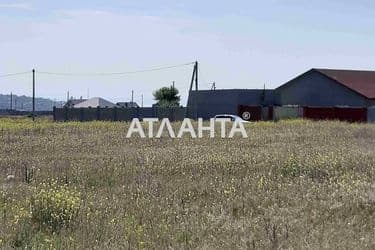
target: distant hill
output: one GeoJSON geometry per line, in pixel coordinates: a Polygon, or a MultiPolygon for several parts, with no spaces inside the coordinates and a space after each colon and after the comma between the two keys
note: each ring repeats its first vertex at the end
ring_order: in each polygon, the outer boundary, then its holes
{"type": "MultiPolygon", "coordinates": [[[[14,110],[31,111],[32,111],[32,97],[25,96],[21,96],[13,95],[12,102],[12,106],[14,110]]],[[[36,98],[35,101],[35,107],[36,111],[51,111],[53,110],[53,106],[60,107],[65,103],[60,101],[55,101],[45,98],[36,98]]],[[[10,109],[10,104],[11,96],[9,95],[4,95],[0,94],[0,109],[10,109]]]]}

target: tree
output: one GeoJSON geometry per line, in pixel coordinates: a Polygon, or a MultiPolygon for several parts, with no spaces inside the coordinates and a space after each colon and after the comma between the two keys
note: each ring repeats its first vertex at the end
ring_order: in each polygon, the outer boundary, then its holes
{"type": "Polygon", "coordinates": [[[154,99],[157,101],[156,106],[163,107],[178,107],[180,104],[180,98],[178,89],[172,86],[170,87],[163,87],[157,90],[153,93],[154,99]]]}

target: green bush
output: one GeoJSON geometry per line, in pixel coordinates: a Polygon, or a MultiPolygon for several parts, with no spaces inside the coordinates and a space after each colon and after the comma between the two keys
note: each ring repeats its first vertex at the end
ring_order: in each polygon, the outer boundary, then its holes
{"type": "Polygon", "coordinates": [[[284,177],[297,177],[301,175],[302,171],[301,167],[298,162],[295,156],[293,155],[291,155],[284,164],[281,169],[281,175],[284,177]]]}
{"type": "Polygon", "coordinates": [[[32,219],[36,222],[42,227],[46,227],[54,231],[56,231],[64,227],[66,227],[70,224],[77,214],[79,210],[81,201],[80,197],[80,193],[74,190],[69,189],[66,185],[58,185],[57,182],[53,182],[50,184],[43,184],[37,188],[37,189],[31,200],[32,219]]]}

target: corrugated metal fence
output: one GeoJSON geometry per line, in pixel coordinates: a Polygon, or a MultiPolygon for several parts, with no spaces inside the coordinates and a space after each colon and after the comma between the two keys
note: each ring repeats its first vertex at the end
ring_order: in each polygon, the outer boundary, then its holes
{"type": "Polygon", "coordinates": [[[140,118],[138,119],[149,118],[157,118],[161,119],[165,118],[169,118],[170,121],[178,121],[190,116],[187,108],[180,107],[172,108],[115,108],[102,108],[99,107],[95,108],[54,108],[53,115],[55,121],[92,121],[96,120],[103,121],[130,121],[134,118],[140,118]]]}
{"type": "Polygon", "coordinates": [[[252,121],[267,120],[274,120],[293,119],[302,118],[316,120],[337,120],[353,122],[375,122],[375,107],[365,108],[341,107],[312,107],[290,106],[279,106],[269,107],[253,106],[239,105],[237,114],[246,120],[252,121]]]}
{"type": "Polygon", "coordinates": [[[302,117],[303,113],[303,108],[298,106],[277,106],[275,107],[274,108],[274,115],[273,113],[274,120],[290,119],[294,119],[302,117]]]}
{"type": "MultiPolygon", "coordinates": [[[[0,109],[0,116],[23,116],[32,115],[32,111],[24,111],[16,110],[4,109],[0,109]]],[[[53,114],[53,111],[35,111],[35,115],[38,116],[49,116],[53,114]]]]}
{"type": "MultiPolygon", "coordinates": [[[[252,106],[238,105],[238,115],[244,119],[251,121],[292,119],[301,118],[317,120],[337,120],[353,122],[375,122],[375,107],[363,108],[333,107],[316,107],[280,106],[271,107],[252,106]]],[[[152,108],[54,108],[53,115],[55,121],[92,121],[96,120],[109,121],[130,121],[134,118],[157,118],[159,119],[168,118],[172,121],[180,121],[186,118],[197,118],[194,110],[186,107],[168,108],[159,108],[156,107],[152,108]]]]}

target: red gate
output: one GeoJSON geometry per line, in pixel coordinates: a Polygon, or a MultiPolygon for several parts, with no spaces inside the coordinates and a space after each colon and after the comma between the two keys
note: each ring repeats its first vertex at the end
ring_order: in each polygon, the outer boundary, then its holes
{"type": "Polygon", "coordinates": [[[238,115],[243,119],[249,121],[257,121],[261,120],[261,116],[262,110],[261,106],[254,106],[238,105],[238,115]]]}
{"type": "Polygon", "coordinates": [[[337,120],[353,122],[366,122],[367,120],[367,109],[365,108],[356,108],[326,107],[304,107],[304,118],[312,119],[317,120],[337,120]]]}
{"type": "Polygon", "coordinates": [[[367,108],[335,108],[335,110],[336,118],[339,120],[353,122],[367,122],[367,108]]]}

